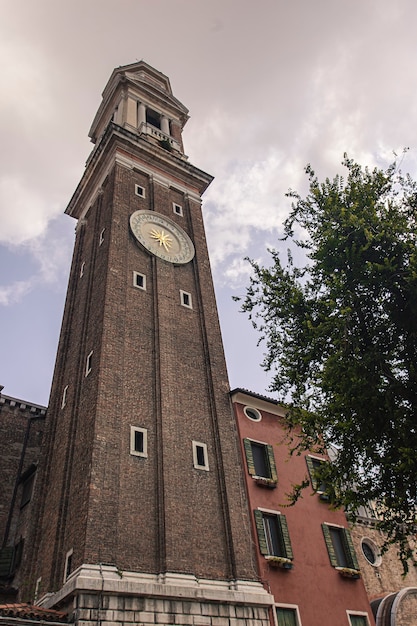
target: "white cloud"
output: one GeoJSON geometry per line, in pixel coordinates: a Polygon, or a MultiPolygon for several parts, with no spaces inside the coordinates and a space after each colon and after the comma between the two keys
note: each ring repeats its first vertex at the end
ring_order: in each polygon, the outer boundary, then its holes
{"type": "Polygon", "coordinates": [[[0,181],[0,213],[1,219],[0,242],[13,246],[19,245],[44,233],[51,215],[57,212],[58,208],[46,205],[45,200],[41,195],[37,194],[29,184],[25,184],[25,179],[9,176],[4,176],[0,181]]]}
{"type": "Polygon", "coordinates": [[[32,282],[29,280],[27,281],[18,281],[8,286],[0,286],[0,305],[7,306],[14,304],[20,301],[32,290],[33,286],[32,282]]]}

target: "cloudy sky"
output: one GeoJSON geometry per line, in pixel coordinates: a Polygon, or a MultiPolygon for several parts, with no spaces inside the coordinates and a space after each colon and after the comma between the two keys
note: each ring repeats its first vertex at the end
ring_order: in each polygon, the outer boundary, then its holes
{"type": "Polygon", "coordinates": [[[405,146],[410,148],[402,167],[417,177],[417,2],[411,0],[109,0],[0,0],[0,266],[0,382],[6,394],[40,404],[47,404],[74,238],[74,220],[63,214],[92,147],[86,136],[113,68],[142,59],[170,77],[174,95],[189,108],[191,117],[184,132],[185,149],[192,163],[216,177],[205,196],[204,210],[231,385],[266,393],[269,376],[259,367],[263,348],[257,348],[257,337],[231,295],[244,295],[249,273],[245,255],[268,262],[267,247],[276,246],[289,205],[284,193],[290,188],[305,191],[304,166],[309,162],[322,178],[343,170],[340,164],[345,151],[363,164],[386,166],[405,146]]]}

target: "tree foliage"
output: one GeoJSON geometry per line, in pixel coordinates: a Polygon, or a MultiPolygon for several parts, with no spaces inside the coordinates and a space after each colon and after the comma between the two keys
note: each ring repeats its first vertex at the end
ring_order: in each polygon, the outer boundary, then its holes
{"type": "Polygon", "coordinates": [[[389,542],[398,544],[403,564],[412,556],[409,539],[416,535],[417,433],[417,185],[408,175],[403,175],[395,162],[385,170],[363,168],[345,155],[343,164],[347,169],[347,176],[319,182],[311,166],[306,167],[310,190],[305,198],[292,190],[287,194],[292,200],[291,212],[284,224],[285,239],[304,251],[306,261],[303,267],[296,267],[290,252],[283,265],[278,251],[271,250],[272,264],[268,269],[251,260],[253,275],[241,308],[248,313],[266,345],[264,367],[274,373],[271,388],[288,407],[288,423],[303,435],[294,448],[335,447],[337,453],[333,463],[324,469],[334,505],[344,507],[352,515],[371,501],[379,516],[379,524],[389,542]]]}

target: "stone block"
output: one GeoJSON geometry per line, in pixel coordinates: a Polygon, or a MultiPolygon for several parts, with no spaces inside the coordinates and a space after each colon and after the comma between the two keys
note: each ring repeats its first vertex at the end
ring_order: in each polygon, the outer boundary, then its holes
{"type": "Polygon", "coordinates": [[[211,626],[211,618],[208,616],[199,615],[195,615],[194,618],[194,626],[211,626]]]}
{"type": "Polygon", "coordinates": [[[136,611],[140,611],[144,610],[144,606],[145,600],[142,598],[137,597],[133,596],[127,596],[124,601],[125,609],[126,610],[136,611]]]}
{"type": "Polygon", "coordinates": [[[176,616],[171,613],[157,613],[155,616],[155,623],[158,624],[174,625],[175,623],[175,617],[176,616]]]}
{"type": "Polygon", "coordinates": [[[212,619],[212,626],[229,626],[229,619],[226,617],[215,617],[215,615],[212,619]]]}
{"type": "Polygon", "coordinates": [[[178,614],[176,615],[175,616],[175,624],[177,624],[180,626],[192,626],[194,623],[194,619],[193,615],[178,614]]]}
{"type": "Polygon", "coordinates": [[[236,613],[235,611],[235,607],[233,605],[221,604],[219,606],[219,616],[226,617],[235,617],[236,613]]]}
{"type": "Polygon", "coordinates": [[[138,611],[140,612],[135,612],[135,621],[136,623],[140,623],[144,622],[154,624],[155,622],[155,615],[153,612],[145,611],[138,611]]]}
{"type": "Polygon", "coordinates": [[[201,607],[201,611],[202,615],[214,616],[218,616],[219,614],[219,605],[210,603],[210,604],[206,603],[202,603],[201,607]]]}

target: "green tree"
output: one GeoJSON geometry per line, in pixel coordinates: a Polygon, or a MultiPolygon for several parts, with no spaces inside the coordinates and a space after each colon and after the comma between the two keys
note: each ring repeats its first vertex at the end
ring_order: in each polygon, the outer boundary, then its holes
{"type": "MultiPolygon", "coordinates": [[[[408,539],[416,534],[417,447],[417,184],[407,175],[403,175],[395,162],[385,170],[363,168],[345,155],[346,178],[339,176],[320,183],[311,167],[306,168],[310,190],[305,198],[292,190],[287,194],[292,200],[291,212],[284,224],[285,239],[304,251],[306,262],[297,268],[290,251],[284,265],[277,250],[271,250],[272,264],[268,269],[251,260],[253,274],[242,307],[259,330],[266,347],[264,367],[274,373],[271,388],[287,406],[290,431],[298,434],[293,440],[293,451],[334,447],[337,453],[333,463],[323,469],[323,478],[331,490],[334,506],[342,506],[354,517],[358,507],[372,501],[380,518],[379,525],[389,543],[397,543],[404,566],[413,555],[408,539]]],[[[304,485],[294,486],[293,499],[299,496],[304,485]]]]}

